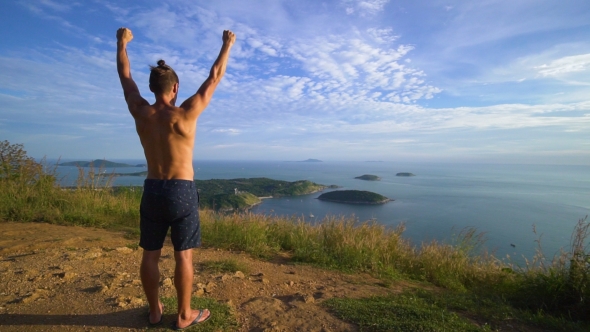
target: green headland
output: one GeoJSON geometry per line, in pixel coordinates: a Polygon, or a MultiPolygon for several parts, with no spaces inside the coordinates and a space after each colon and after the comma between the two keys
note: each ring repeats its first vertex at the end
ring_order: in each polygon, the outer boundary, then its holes
{"type": "Polygon", "coordinates": [[[195,185],[199,189],[200,197],[200,207],[219,211],[246,210],[255,205],[260,203],[262,198],[274,198],[288,196],[306,195],[320,191],[329,187],[324,185],[305,180],[291,182],[271,179],[267,178],[239,178],[235,179],[225,179],[195,180],[195,185]]]}

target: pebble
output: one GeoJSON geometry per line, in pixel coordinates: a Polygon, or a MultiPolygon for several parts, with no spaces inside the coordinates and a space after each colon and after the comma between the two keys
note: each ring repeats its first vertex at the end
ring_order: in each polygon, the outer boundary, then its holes
{"type": "Polygon", "coordinates": [[[168,288],[173,286],[173,282],[172,282],[171,278],[167,278],[163,280],[162,285],[164,287],[168,288]]]}
{"type": "Polygon", "coordinates": [[[89,252],[84,255],[84,259],[90,259],[97,258],[103,255],[99,252],[89,252]]]}
{"type": "Polygon", "coordinates": [[[130,304],[134,305],[139,306],[143,305],[144,301],[142,298],[137,297],[132,299],[131,298],[130,304]]]}
{"type": "Polygon", "coordinates": [[[210,293],[215,289],[217,285],[215,283],[211,282],[209,282],[205,287],[205,292],[210,293]]]}
{"type": "Polygon", "coordinates": [[[58,274],[59,277],[65,280],[69,280],[75,277],[78,274],[71,272],[63,272],[58,274]]]}
{"type": "Polygon", "coordinates": [[[21,302],[25,303],[29,303],[41,298],[47,297],[49,291],[42,289],[36,289],[33,293],[21,299],[21,302]]]}
{"type": "Polygon", "coordinates": [[[120,247],[115,249],[116,251],[121,253],[128,254],[133,252],[133,249],[126,247],[120,247]]]}
{"type": "Polygon", "coordinates": [[[220,301],[225,304],[231,308],[234,308],[235,307],[234,303],[231,299],[227,299],[229,300],[220,301]]]}

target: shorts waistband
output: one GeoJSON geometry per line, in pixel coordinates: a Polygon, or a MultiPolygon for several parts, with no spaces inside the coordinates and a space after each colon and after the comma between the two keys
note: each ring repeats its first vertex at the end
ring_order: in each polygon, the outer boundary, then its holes
{"type": "Polygon", "coordinates": [[[144,179],[144,189],[158,189],[179,188],[179,189],[186,188],[194,188],[194,181],[190,180],[174,179],[167,180],[157,179],[144,179]]]}

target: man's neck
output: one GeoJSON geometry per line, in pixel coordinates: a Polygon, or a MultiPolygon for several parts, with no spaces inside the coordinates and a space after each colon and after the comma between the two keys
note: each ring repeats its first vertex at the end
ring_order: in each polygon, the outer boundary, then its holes
{"type": "Polygon", "coordinates": [[[156,100],[154,106],[160,106],[171,107],[175,107],[175,104],[176,98],[171,98],[170,96],[156,95],[155,94],[155,98],[156,100]]]}

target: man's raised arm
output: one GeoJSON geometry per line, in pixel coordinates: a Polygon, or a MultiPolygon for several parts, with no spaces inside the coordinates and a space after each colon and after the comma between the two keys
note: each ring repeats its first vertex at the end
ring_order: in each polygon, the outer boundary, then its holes
{"type": "Polygon", "coordinates": [[[222,38],[223,43],[219,54],[210,71],[209,77],[204,82],[195,94],[182,103],[180,107],[185,109],[190,116],[198,117],[200,114],[206,107],[210,101],[217,86],[225,73],[229,56],[230,50],[235,41],[235,37],[234,33],[228,30],[224,30],[222,38]]]}
{"type": "Polygon", "coordinates": [[[127,43],[131,41],[133,37],[131,30],[124,28],[120,28],[117,32],[117,69],[123,90],[125,99],[129,109],[133,116],[139,106],[146,105],[149,103],[141,97],[137,86],[131,76],[129,59],[128,58],[126,48],[127,43]]]}

